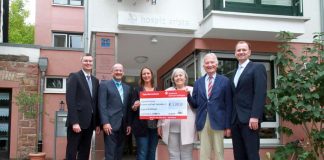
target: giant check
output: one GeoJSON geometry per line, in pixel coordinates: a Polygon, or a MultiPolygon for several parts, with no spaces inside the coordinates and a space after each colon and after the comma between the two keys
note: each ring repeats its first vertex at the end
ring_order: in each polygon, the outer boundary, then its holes
{"type": "Polygon", "coordinates": [[[183,90],[174,90],[170,91],[156,91],[140,92],[140,119],[186,119],[187,117],[187,92],[183,90]]]}

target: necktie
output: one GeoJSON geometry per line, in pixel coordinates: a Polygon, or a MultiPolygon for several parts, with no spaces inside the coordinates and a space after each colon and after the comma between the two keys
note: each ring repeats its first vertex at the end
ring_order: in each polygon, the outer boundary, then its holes
{"type": "Polygon", "coordinates": [[[123,94],[123,88],[121,82],[117,82],[116,85],[121,98],[122,104],[123,102],[123,97],[124,99],[123,94]]]}
{"type": "Polygon", "coordinates": [[[89,88],[91,96],[92,96],[92,87],[91,76],[88,75],[87,77],[86,75],[87,79],[86,77],[89,88]]]}
{"type": "Polygon", "coordinates": [[[243,70],[243,66],[239,65],[239,68],[238,68],[234,78],[234,82],[235,86],[236,87],[241,74],[243,70]]]}
{"type": "Polygon", "coordinates": [[[211,95],[211,91],[213,86],[213,76],[209,76],[208,81],[208,99],[211,95]]]}

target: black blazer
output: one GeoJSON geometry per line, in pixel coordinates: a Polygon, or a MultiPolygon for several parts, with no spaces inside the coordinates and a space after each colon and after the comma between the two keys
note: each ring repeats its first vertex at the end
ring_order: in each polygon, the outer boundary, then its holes
{"type": "Polygon", "coordinates": [[[235,73],[231,80],[232,81],[231,85],[233,96],[233,104],[232,125],[235,121],[237,117],[241,123],[248,123],[251,117],[260,119],[259,120],[261,123],[263,114],[266,97],[267,83],[267,77],[266,70],[264,65],[255,63],[250,61],[245,68],[240,77],[238,81],[237,88],[234,84],[234,79],[235,73]]]}
{"type": "Polygon", "coordinates": [[[68,111],[68,115],[66,125],[67,127],[78,123],[82,129],[86,129],[90,127],[94,128],[99,125],[99,119],[97,115],[98,112],[97,101],[98,94],[97,94],[99,83],[98,78],[91,76],[92,85],[92,89],[93,97],[91,95],[86,78],[82,70],[78,71],[80,72],[71,73],[67,80],[66,96],[66,100],[68,111]],[[92,118],[93,115],[93,120],[92,118]]]}
{"type": "MultiPolygon", "coordinates": [[[[147,125],[148,120],[140,120],[139,117],[139,109],[138,109],[135,111],[131,110],[131,114],[130,119],[131,117],[130,123],[131,121],[132,133],[135,135],[133,136],[140,137],[147,136],[148,134],[148,123],[147,125]]],[[[133,92],[133,96],[131,105],[133,105],[135,101],[140,99],[140,92],[144,90],[143,87],[136,87],[133,92]]],[[[156,121],[157,124],[157,120],[153,120],[156,121]]],[[[157,90],[156,87],[155,90],[157,90]]]]}
{"type": "Polygon", "coordinates": [[[101,122],[102,125],[107,123],[112,125],[111,126],[113,131],[117,131],[121,129],[125,129],[129,125],[128,118],[131,107],[132,90],[131,87],[123,83],[122,83],[124,98],[124,103],[123,104],[118,90],[113,80],[108,80],[110,81],[101,81],[99,88],[99,111],[101,122]]]}

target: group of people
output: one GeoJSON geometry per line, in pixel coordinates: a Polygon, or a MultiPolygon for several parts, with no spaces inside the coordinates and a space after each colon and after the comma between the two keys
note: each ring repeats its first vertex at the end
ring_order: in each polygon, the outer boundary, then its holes
{"type": "Polygon", "coordinates": [[[214,53],[208,53],[204,56],[203,67],[207,73],[196,81],[193,87],[187,85],[188,79],[187,73],[181,68],[174,69],[171,76],[173,86],[165,90],[183,90],[187,92],[187,119],[140,120],[139,116],[140,105],[140,91],[156,91],[153,72],[148,66],[141,69],[139,86],[133,89],[122,81],[124,73],[123,65],[118,63],[112,66],[112,80],[98,82],[97,78],[91,75],[93,63],[93,57],[88,53],[81,58],[82,70],[70,74],[67,83],[66,99],[68,108],[67,130],[66,160],[83,159],[89,159],[89,155],[93,130],[99,135],[101,129],[104,133],[105,155],[105,160],[122,160],[124,137],[132,133],[136,137],[137,155],[137,160],[154,160],[159,135],[167,146],[170,160],[192,160],[193,143],[199,138],[200,142],[200,160],[206,160],[211,159],[212,151],[217,160],[224,160],[224,137],[232,137],[234,157],[237,160],[259,160],[259,148],[260,144],[259,131],[262,119],[266,95],[267,79],[265,66],[250,61],[251,50],[249,42],[239,41],[235,48],[235,56],[239,64],[234,76],[230,79],[222,75],[217,74],[218,60],[214,53]]]}

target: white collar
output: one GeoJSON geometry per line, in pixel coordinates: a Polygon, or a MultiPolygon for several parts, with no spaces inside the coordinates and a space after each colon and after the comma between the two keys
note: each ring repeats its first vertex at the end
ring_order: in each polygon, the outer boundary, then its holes
{"type": "Polygon", "coordinates": [[[90,74],[86,73],[82,68],[83,74],[84,72],[85,77],[90,76],[91,78],[91,72],[90,74]]]}
{"type": "Polygon", "coordinates": [[[239,63],[239,67],[245,68],[250,61],[248,58],[244,63],[240,64],[239,63]]]}

